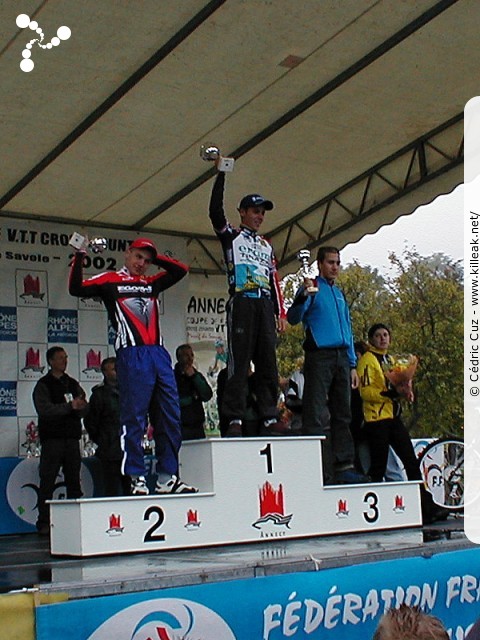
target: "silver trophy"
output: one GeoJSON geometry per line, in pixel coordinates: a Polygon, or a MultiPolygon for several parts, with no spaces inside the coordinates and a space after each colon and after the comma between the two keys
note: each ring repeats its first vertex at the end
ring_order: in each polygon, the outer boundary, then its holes
{"type": "Polygon", "coordinates": [[[100,237],[96,237],[91,239],[88,243],[88,247],[92,252],[96,254],[101,253],[107,249],[108,243],[106,238],[100,237]]]}
{"type": "MultiPolygon", "coordinates": [[[[301,268],[302,274],[305,279],[312,279],[310,271],[310,266],[309,261],[311,255],[309,249],[301,249],[297,254],[297,258],[301,264],[301,268]]],[[[308,295],[313,295],[318,292],[318,287],[310,286],[305,288],[305,293],[308,295]]]]}
{"type": "Polygon", "coordinates": [[[220,150],[215,144],[205,143],[200,148],[200,154],[201,158],[205,161],[216,161],[220,156],[220,150]]]}
{"type": "Polygon", "coordinates": [[[100,237],[96,237],[89,240],[87,235],[84,236],[76,232],[72,234],[68,244],[73,247],[77,250],[90,250],[91,252],[96,254],[101,253],[107,248],[108,242],[106,238],[100,237]]]}
{"type": "Polygon", "coordinates": [[[218,160],[217,169],[223,172],[229,172],[233,171],[234,163],[235,162],[234,158],[227,157],[223,157],[218,146],[208,143],[204,143],[200,148],[200,154],[201,158],[205,161],[209,161],[214,162],[218,160]]]}

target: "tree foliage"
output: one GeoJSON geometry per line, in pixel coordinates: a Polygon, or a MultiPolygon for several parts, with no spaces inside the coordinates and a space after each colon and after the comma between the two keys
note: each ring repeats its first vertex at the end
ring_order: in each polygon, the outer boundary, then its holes
{"type": "MultiPolygon", "coordinates": [[[[418,436],[463,435],[463,271],[461,265],[442,253],[426,257],[407,249],[400,257],[393,252],[389,257],[395,275],[384,278],[377,270],[351,263],[342,271],[337,283],[343,291],[349,305],[355,340],[366,339],[368,328],[376,322],[383,322],[392,329],[391,353],[413,353],[419,357],[419,365],[414,382],[415,402],[404,408],[404,419],[412,434],[418,436]]],[[[289,328],[280,339],[277,351],[280,375],[286,377],[296,368],[296,361],[302,354],[303,331],[301,325],[289,328]]],[[[290,303],[302,279],[299,273],[284,280],[286,299],[290,303]]]]}

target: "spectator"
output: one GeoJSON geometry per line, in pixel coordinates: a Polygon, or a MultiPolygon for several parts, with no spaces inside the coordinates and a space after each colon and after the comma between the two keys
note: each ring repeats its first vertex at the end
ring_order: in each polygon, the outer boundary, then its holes
{"type": "Polygon", "coordinates": [[[143,439],[146,429],[148,412],[153,428],[157,463],[156,467],[157,477],[155,493],[194,493],[198,490],[180,480],[178,455],[181,443],[180,409],[177,389],[170,356],[163,345],[160,322],[159,294],[172,286],[184,277],[188,270],[187,266],[167,256],[159,255],[153,242],[147,238],[137,238],[126,251],[124,267],[116,272],[106,272],[83,281],[83,260],[85,252],[82,248],[76,252],[71,270],[69,288],[70,294],[80,297],[98,297],[103,300],[111,323],[116,333],[115,348],[117,357],[116,365],[120,395],[120,419],[122,427],[122,446],[124,453],[121,472],[131,476],[131,494],[136,495],[147,495],[149,490],[146,484],[143,439]],[[148,276],[147,271],[152,264],[162,268],[161,272],[148,276]]]}
{"type": "Polygon", "coordinates": [[[120,441],[120,425],[119,393],[116,370],[116,357],[110,357],[102,360],[101,367],[104,378],[102,383],[94,387],[90,397],[88,411],[84,419],[84,425],[91,439],[97,446],[95,453],[101,463],[103,474],[104,495],[108,497],[113,496],[125,496],[130,494],[130,477],[121,473],[121,463],[123,456],[120,441]]]}
{"type": "MultiPolygon", "coordinates": [[[[366,439],[365,432],[362,428],[364,424],[363,413],[363,406],[359,388],[352,389],[351,402],[352,420],[350,429],[354,440],[355,450],[355,465],[358,471],[362,473],[368,473],[370,465],[370,453],[368,443],[366,439]]],[[[392,448],[389,446],[389,450],[384,480],[393,482],[404,481],[406,476],[400,463],[392,448]]],[[[356,341],[354,346],[358,362],[363,354],[368,350],[368,344],[363,341],[356,341]]]]}
{"type": "Polygon", "coordinates": [[[38,380],[33,391],[33,402],[38,415],[38,425],[41,448],[39,467],[40,483],[38,499],[38,516],[36,527],[39,535],[49,535],[50,525],[50,512],[46,501],[52,499],[60,468],[63,472],[67,498],[76,499],[82,496],[80,481],[81,457],[79,441],[81,437],[82,427],[81,420],[87,409],[85,393],[77,381],[66,373],[68,355],[62,347],[54,346],[47,350],[46,355],[47,362],[50,368],[47,374],[38,380]]]}
{"type": "Polygon", "coordinates": [[[272,247],[258,232],[264,218],[265,212],[273,209],[273,203],[257,194],[246,195],[239,204],[241,224],[239,229],[232,227],[226,219],[223,204],[225,173],[219,172],[214,183],[209,208],[209,214],[214,229],[221,242],[227,267],[230,298],[227,305],[228,349],[228,374],[223,397],[222,414],[229,419],[229,427],[224,435],[231,437],[242,436],[242,421],[245,417],[248,380],[248,370],[252,360],[255,367],[258,409],[266,431],[282,433],[289,429],[278,420],[277,398],[278,388],[278,376],[276,354],[276,317],[278,330],[283,331],[286,326],[285,314],[272,247]]]}
{"type": "Polygon", "coordinates": [[[449,636],[442,622],[437,618],[423,612],[417,607],[411,607],[402,603],[398,609],[391,609],[386,613],[382,617],[375,632],[372,640],[449,640],[449,636]]]}
{"type": "MultiPolygon", "coordinates": [[[[390,329],[384,324],[378,323],[371,326],[368,332],[369,349],[360,359],[358,366],[360,381],[360,392],[363,404],[364,430],[370,448],[370,463],[369,474],[373,482],[382,482],[385,475],[390,444],[403,464],[408,480],[422,480],[419,463],[414,451],[410,436],[401,419],[400,393],[385,378],[383,366],[393,364],[393,359],[387,353],[391,338],[390,329]]],[[[424,523],[446,518],[448,511],[434,505],[431,495],[421,484],[422,508],[424,523]]]]}
{"type": "Polygon", "coordinates": [[[358,387],[358,380],[350,317],[347,303],[342,292],[335,284],[340,268],[340,255],[337,248],[329,246],[319,247],[317,256],[319,275],[315,282],[308,277],[299,289],[288,312],[288,321],[294,325],[302,321],[306,332],[304,344],[305,356],[304,374],[305,380],[303,399],[303,430],[305,435],[326,435],[326,441],[323,450],[324,480],[325,484],[356,483],[368,481],[365,477],[354,470],[354,443],[350,432],[351,414],[350,402],[351,388],[358,387]],[[315,285],[319,290],[312,295],[307,295],[307,289],[315,285]]]}
{"type": "Polygon", "coordinates": [[[201,439],[206,437],[204,428],[205,418],[203,403],[208,401],[213,397],[213,392],[205,377],[194,367],[194,353],[192,347],[188,344],[183,344],[176,348],[176,356],[177,362],[174,369],[179,395],[181,415],[182,436],[182,440],[201,439]]]}

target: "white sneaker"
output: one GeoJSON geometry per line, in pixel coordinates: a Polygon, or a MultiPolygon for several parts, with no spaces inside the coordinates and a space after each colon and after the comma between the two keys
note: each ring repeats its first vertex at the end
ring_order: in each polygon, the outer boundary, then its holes
{"type": "Polygon", "coordinates": [[[170,479],[163,483],[157,480],[155,490],[155,494],[174,494],[197,493],[198,489],[192,486],[188,485],[179,479],[176,475],[172,475],[170,479]]]}
{"type": "Polygon", "coordinates": [[[131,495],[148,495],[149,493],[145,477],[141,476],[137,477],[131,477],[131,495]]]}

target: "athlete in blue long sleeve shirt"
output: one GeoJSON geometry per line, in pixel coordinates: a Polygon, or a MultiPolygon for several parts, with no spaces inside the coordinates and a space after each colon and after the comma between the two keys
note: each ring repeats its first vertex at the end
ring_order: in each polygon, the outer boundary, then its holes
{"type": "Polygon", "coordinates": [[[323,450],[325,483],[358,483],[366,479],[353,471],[354,446],[350,431],[351,413],[350,404],[351,388],[358,387],[358,377],[356,373],[356,361],[349,310],[344,295],[334,283],[340,269],[340,254],[336,247],[319,247],[317,259],[320,274],[315,283],[319,291],[312,295],[306,295],[306,287],[313,283],[307,279],[298,292],[287,314],[288,322],[293,325],[303,322],[305,333],[304,349],[305,353],[303,411],[303,430],[306,435],[326,435],[326,442],[323,450]]]}

